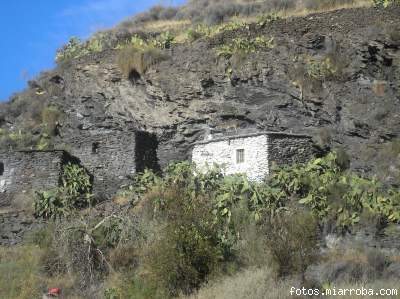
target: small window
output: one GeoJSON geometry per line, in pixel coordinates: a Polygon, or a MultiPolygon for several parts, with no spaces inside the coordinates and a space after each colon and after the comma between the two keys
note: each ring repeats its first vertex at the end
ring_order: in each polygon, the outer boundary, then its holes
{"type": "Polygon", "coordinates": [[[237,149],[236,152],[236,162],[237,164],[244,163],[245,161],[244,153],[244,149],[237,149]]]}
{"type": "Polygon", "coordinates": [[[2,162],[0,162],[0,175],[1,177],[4,173],[4,163],[2,162]]]}
{"type": "Polygon", "coordinates": [[[92,154],[97,154],[98,152],[99,146],[99,142],[94,142],[96,143],[92,143],[92,154]]]}

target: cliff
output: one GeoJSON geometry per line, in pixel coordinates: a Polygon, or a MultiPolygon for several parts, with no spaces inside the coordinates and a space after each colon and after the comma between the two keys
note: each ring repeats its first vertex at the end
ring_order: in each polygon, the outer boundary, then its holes
{"type": "Polygon", "coordinates": [[[360,171],[377,173],[390,180],[397,175],[397,157],[396,140],[400,133],[400,29],[400,7],[387,9],[365,8],[348,9],[248,24],[210,36],[174,44],[163,52],[165,59],[148,67],[147,71],[130,73],[129,77],[124,75],[117,63],[118,50],[112,47],[61,63],[54,69],[31,81],[28,89],[14,96],[1,110],[8,112],[0,117],[0,123],[4,131],[15,132],[22,127],[40,142],[38,126],[28,124],[30,119],[34,119],[33,106],[56,105],[63,116],[56,122],[51,147],[66,149],[66,141],[86,130],[125,129],[133,127],[156,133],[160,142],[158,155],[162,166],[171,160],[189,159],[193,142],[202,140],[209,132],[269,130],[311,134],[322,149],[343,147],[352,159],[352,167],[360,171]],[[235,52],[235,43],[261,39],[271,44],[252,50],[235,52]],[[233,48],[233,53],[219,53],[224,45],[233,48]],[[31,104],[21,106],[29,99],[31,104]]]}

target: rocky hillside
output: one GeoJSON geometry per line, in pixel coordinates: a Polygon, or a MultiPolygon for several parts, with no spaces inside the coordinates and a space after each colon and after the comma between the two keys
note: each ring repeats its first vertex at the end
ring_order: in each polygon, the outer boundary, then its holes
{"type": "Polygon", "coordinates": [[[366,8],[355,8],[281,19],[269,18],[265,21],[229,27],[216,34],[174,44],[163,51],[164,59],[152,64],[145,70],[132,69],[126,77],[117,62],[120,50],[112,47],[60,63],[56,68],[31,81],[28,89],[12,97],[9,103],[1,106],[0,121],[3,147],[10,146],[10,141],[18,140],[23,146],[49,146],[44,139],[53,134],[51,146],[57,148],[67,148],[63,141],[83,130],[136,127],[157,133],[160,140],[159,156],[161,165],[172,159],[189,159],[192,144],[204,138],[210,131],[269,130],[311,134],[320,148],[343,147],[351,157],[353,168],[367,172],[374,171],[388,179],[394,179],[398,173],[396,162],[400,149],[396,146],[400,131],[400,7],[391,7],[386,9],[366,8]],[[57,120],[51,128],[48,122],[43,124],[43,119],[50,118],[56,114],[57,120]],[[36,141],[35,145],[20,140],[25,138],[36,141]],[[57,113],[49,113],[52,107],[57,107],[57,113]],[[44,135],[43,126],[49,131],[44,135]]]}

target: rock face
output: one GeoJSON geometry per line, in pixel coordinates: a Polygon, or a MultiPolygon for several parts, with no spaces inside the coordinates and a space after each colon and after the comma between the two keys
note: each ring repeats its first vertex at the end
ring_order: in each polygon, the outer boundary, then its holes
{"type": "MultiPolygon", "coordinates": [[[[376,167],[380,150],[400,135],[400,37],[396,33],[400,25],[400,8],[382,10],[370,9],[351,9],[278,20],[264,26],[254,24],[246,28],[225,32],[210,39],[201,39],[190,44],[175,45],[168,53],[169,59],[149,68],[147,72],[130,80],[124,77],[115,62],[116,50],[109,50],[70,61],[43,75],[34,82],[35,89],[39,87],[45,91],[40,97],[48,99],[62,107],[65,117],[60,123],[58,145],[67,144],[70,139],[93,131],[122,130],[133,127],[155,133],[159,141],[158,157],[162,167],[171,160],[189,159],[193,145],[196,141],[202,140],[210,129],[221,132],[237,129],[284,131],[311,135],[323,147],[343,147],[352,159],[352,168],[367,172],[376,167]],[[245,55],[235,55],[229,59],[216,56],[216,47],[227,44],[234,38],[255,38],[260,36],[274,39],[274,48],[245,55]]],[[[6,119],[11,127],[19,119],[6,119]]],[[[26,92],[15,97],[24,97],[26,92]]]]}

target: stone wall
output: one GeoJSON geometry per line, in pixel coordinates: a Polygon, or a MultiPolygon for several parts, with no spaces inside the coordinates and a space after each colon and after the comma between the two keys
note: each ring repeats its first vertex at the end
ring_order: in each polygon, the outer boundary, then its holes
{"type": "Polygon", "coordinates": [[[18,152],[6,152],[0,153],[0,161],[2,170],[0,173],[0,207],[10,206],[13,199],[19,195],[30,193],[36,190],[47,190],[59,186],[63,165],[69,161],[73,160],[65,151],[20,151],[18,152]]]}
{"type": "Polygon", "coordinates": [[[268,165],[267,136],[265,135],[258,135],[260,136],[242,137],[234,137],[196,144],[192,153],[192,161],[201,169],[205,170],[207,165],[212,166],[214,162],[220,165],[224,168],[226,174],[242,173],[246,173],[250,179],[258,180],[263,178],[269,171],[268,165]],[[244,149],[244,163],[237,163],[236,158],[236,151],[239,149],[244,149]]]}
{"type": "Polygon", "coordinates": [[[304,163],[308,161],[312,158],[313,154],[313,145],[312,138],[308,136],[304,135],[286,134],[272,133],[268,135],[268,139],[269,165],[270,169],[275,165],[279,166],[288,165],[292,165],[298,163],[304,163]]]}
{"type": "Polygon", "coordinates": [[[157,141],[154,136],[143,132],[129,131],[123,131],[100,129],[102,130],[93,130],[83,131],[72,139],[65,140],[66,146],[72,155],[76,156],[93,177],[93,192],[96,197],[100,199],[108,199],[114,195],[123,185],[129,182],[128,177],[134,174],[138,171],[142,171],[146,167],[156,169],[157,161],[157,141]]]}
{"type": "Polygon", "coordinates": [[[32,233],[43,227],[46,222],[40,219],[36,219],[27,211],[9,211],[7,212],[0,212],[0,246],[4,246],[15,245],[21,243],[27,235],[32,233]]]}

